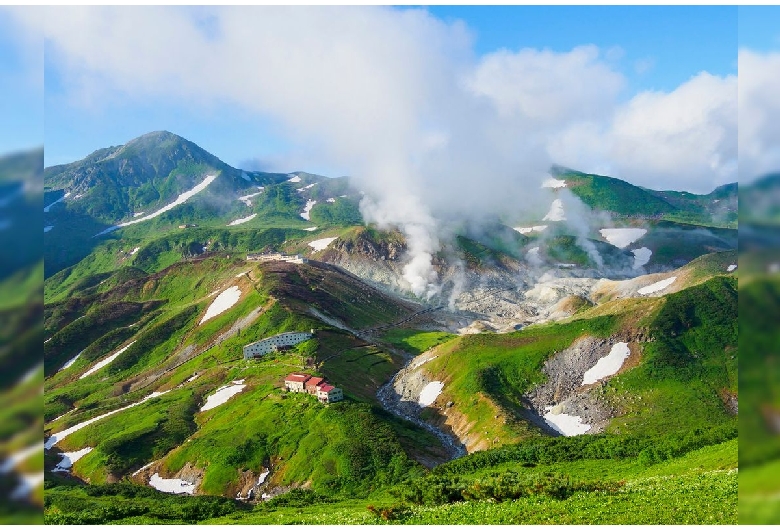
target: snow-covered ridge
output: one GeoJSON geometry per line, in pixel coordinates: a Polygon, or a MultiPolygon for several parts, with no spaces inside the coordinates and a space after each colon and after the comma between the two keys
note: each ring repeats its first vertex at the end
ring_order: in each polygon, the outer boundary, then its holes
{"type": "Polygon", "coordinates": [[[217,177],[217,175],[209,175],[200,183],[191,189],[182,193],[172,202],[151,214],[109,227],[96,235],[95,237],[106,234],[123,227],[138,223],[143,222],[156,217],[182,204],[208,187],[217,177]]]}

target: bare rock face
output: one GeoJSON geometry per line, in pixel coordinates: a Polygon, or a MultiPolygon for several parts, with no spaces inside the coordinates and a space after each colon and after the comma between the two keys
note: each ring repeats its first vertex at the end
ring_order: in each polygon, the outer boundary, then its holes
{"type": "MultiPolygon", "coordinates": [[[[605,339],[588,336],[578,339],[568,348],[557,353],[547,360],[542,369],[547,378],[546,382],[535,387],[524,396],[530,407],[539,417],[543,417],[552,406],[555,413],[579,416],[582,422],[591,426],[587,433],[595,434],[603,431],[618,412],[600,398],[601,391],[608,377],[590,385],[583,385],[583,377],[586,371],[590,369],[603,357],[609,354],[613,346],[619,342],[628,342],[632,352],[630,358],[638,355],[638,344],[631,341],[640,338],[638,336],[618,335],[605,339]]],[[[626,360],[624,367],[632,365],[626,360]]]]}

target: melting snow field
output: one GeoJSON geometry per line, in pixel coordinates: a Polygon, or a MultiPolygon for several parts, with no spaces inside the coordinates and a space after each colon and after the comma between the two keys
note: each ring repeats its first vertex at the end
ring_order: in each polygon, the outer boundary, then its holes
{"type": "Polygon", "coordinates": [[[410,367],[410,369],[414,369],[418,368],[428,362],[438,357],[439,356],[434,356],[427,359],[413,363],[410,367]]]}
{"type": "Polygon", "coordinates": [[[300,216],[307,221],[310,220],[310,212],[313,207],[317,202],[318,201],[312,200],[308,200],[304,208],[303,212],[300,213],[300,216]]]}
{"type": "Polygon", "coordinates": [[[207,397],[206,402],[200,410],[201,412],[213,409],[214,408],[227,402],[230,398],[239,393],[247,386],[243,384],[244,379],[238,381],[232,381],[232,385],[227,385],[220,388],[213,394],[207,397]]]}
{"type": "Polygon", "coordinates": [[[299,183],[301,182],[301,178],[298,176],[296,175],[289,179],[288,178],[288,182],[295,183],[299,183]]]}
{"type": "Polygon", "coordinates": [[[547,413],[543,416],[546,423],[558,432],[566,436],[574,436],[586,433],[590,430],[591,425],[582,423],[581,417],[567,414],[553,412],[559,407],[546,407],[547,413]]]}
{"type": "Polygon", "coordinates": [[[69,472],[73,464],[84,456],[92,451],[93,447],[85,447],[87,448],[72,452],[61,453],[62,459],[52,470],[54,472],[69,472]]]}
{"type": "Polygon", "coordinates": [[[43,230],[44,233],[49,232],[54,227],[53,225],[49,225],[44,227],[43,230]]]}
{"type": "Polygon", "coordinates": [[[261,194],[264,187],[258,186],[259,191],[258,192],[239,197],[238,200],[245,203],[248,206],[252,206],[252,203],[251,198],[261,194]]]}
{"type": "Polygon", "coordinates": [[[80,357],[81,353],[80,351],[78,354],[66,362],[57,372],[62,371],[68,368],[74,364],[76,360],[80,357]]]}
{"type": "Polygon", "coordinates": [[[676,276],[674,276],[642,288],[638,290],[638,293],[644,295],[649,294],[663,290],[673,284],[676,279],[676,276]]]}
{"type": "Polygon", "coordinates": [[[35,444],[12,454],[0,464],[0,473],[8,473],[15,469],[18,464],[26,460],[36,454],[42,452],[42,446],[38,444],[35,444]]]}
{"type": "Polygon", "coordinates": [[[727,272],[732,272],[737,269],[737,265],[736,264],[732,264],[727,267],[727,272]]]}
{"type": "Polygon", "coordinates": [[[314,231],[319,227],[315,226],[314,227],[310,227],[302,229],[305,231],[310,231],[310,232],[314,231]]]}
{"type": "Polygon", "coordinates": [[[199,325],[227,310],[234,305],[239,299],[241,295],[241,291],[236,285],[227,289],[218,295],[207,309],[206,313],[199,323],[199,325]]]}
{"type": "Polygon", "coordinates": [[[233,226],[242,224],[252,220],[253,219],[258,215],[256,213],[248,216],[244,218],[237,219],[233,221],[229,222],[227,226],[233,226]]]}
{"type": "Polygon", "coordinates": [[[583,381],[583,385],[591,384],[618,372],[622,366],[625,360],[629,357],[630,353],[627,342],[619,342],[612,346],[611,351],[605,356],[599,359],[595,365],[584,373],[583,381]]]}
{"type": "Polygon", "coordinates": [[[108,228],[97,234],[94,237],[100,236],[126,226],[142,222],[156,217],[184,203],[189,199],[205,189],[217,178],[217,175],[209,175],[200,183],[190,190],[182,193],[172,202],[151,214],[128,221],[108,228]]]}
{"type": "Polygon", "coordinates": [[[155,473],[150,479],[148,484],[157,490],[168,493],[181,493],[194,494],[195,484],[177,478],[167,479],[160,477],[158,473],[155,473]]]}
{"type": "Polygon", "coordinates": [[[133,214],[133,216],[134,218],[142,216],[146,212],[137,212],[133,214]]]}
{"type": "Polygon", "coordinates": [[[543,231],[548,228],[548,225],[537,225],[529,227],[514,227],[513,229],[521,234],[525,234],[533,232],[539,232],[543,231]]]}
{"type": "Polygon", "coordinates": [[[304,191],[313,187],[316,183],[311,183],[313,184],[310,184],[301,188],[299,188],[295,191],[301,192],[304,191]]]}
{"type": "Polygon", "coordinates": [[[63,200],[71,195],[71,193],[70,192],[66,192],[61,198],[56,200],[47,206],[43,209],[44,213],[49,213],[51,207],[60,202],[65,201],[63,200]]]}
{"type": "Polygon", "coordinates": [[[83,379],[114,361],[118,356],[129,348],[135,341],[132,341],[124,347],[119,350],[110,356],[98,362],[91,368],[86,372],[79,377],[79,379],[83,379]]]}
{"type": "Polygon", "coordinates": [[[440,394],[443,388],[444,384],[438,381],[432,381],[425,386],[421,392],[418,401],[419,405],[425,407],[431,405],[436,399],[440,394]]]}
{"type": "Polygon", "coordinates": [[[562,201],[559,199],[555,199],[552,204],[550,209],[546,216],[543,219],[543,221],[565,221],[566,219],[562,201]]]}
{"type": "Polygon", "coordinates": [[[601,235],[611,244],[619,248],[624,248],[641,238],[647,233],[647,229],[635,228],[613,228],[609,229],[605,228],[600,230],[601,235]]]}
{"type": "Polygon", "coordinates": [[[103,414],[80,423],[58,433],[55,433],[46,440],[44,446],[46,450],[50,449],[58,442],[62,440],[71,434],[91,424],[117,413],[128,409],[138,405],[146,401],[165,394],[168,390],[161,392],[153,392],[141,400],[126,406],[103,414]]]}
{"type": "Polygon", "coordinates": [[[640,247],[642,248],[632,250],[634,257],[634,263],[632,267],[634,269],[638,269],[642,267],[648,263],[652,255],[652,251],[645,247],[640,247]]]}
{"type": "Polygon", "coordinates": [[[337,237],[333,237],[331,238],[325,238],[313,241],[308,243],[308,246],[312,247],[315,251],[319,251],[323,250],[328,247],[331,243],[337,239],[337,237]]]}
{"type": "Polygon", "coordinates": [[[550,178],[543,181],[541,188],[561,188],[566,186],[565,180],[561,180],[553,178],[550,178]]]}

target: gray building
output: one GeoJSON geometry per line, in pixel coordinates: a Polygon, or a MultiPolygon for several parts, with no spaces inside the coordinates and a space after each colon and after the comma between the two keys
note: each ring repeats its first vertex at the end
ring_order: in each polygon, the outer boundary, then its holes
{"type": "Polygon", "coordinates": [[[243,353],[244,359],[249,359],[263,356],[268,353],[277,351],[281,348],[294,346],[312,338],[314,334],[314,329],[309,332],[289,332],[283,333],[252,343],[248,344],[243,347],[243,353]]]}

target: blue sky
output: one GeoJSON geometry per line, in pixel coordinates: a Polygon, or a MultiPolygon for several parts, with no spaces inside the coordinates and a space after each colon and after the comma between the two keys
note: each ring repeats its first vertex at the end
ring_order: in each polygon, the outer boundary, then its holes
{"type": "MultiPolygon", "coordinates": [[[[628,85],[620,97],[629,98],[640,90],[671,90],[703,70],[719,76],[736,73],[737,32],[735,7],[655,7],[609,6],[603,7],[515,6],[493,7],[433,6],[426,9],[435,16],[445,21],[462,20],[475,37],[474,52],[479,56],[504,48],[513,51],[528,47],[563,52],[584,44],[594,44],[607,54],[626,79],[628,85]]],[[[47,51],[45,111],[46,165],[75,161],[102,146],[120,144],[147,131],[166,129],[191,139],[227,162],[236,165],[251,159],[263,160],[296,150],[277,130],[273,123],[225,103],[195,110],[173,98],[151,98],[141,103],[116,96],[97,110],[87,110],[79,106],[73,106],[64,93],[58,66],[47,51]]],[[[326,172],[340,170],[310,161],[314,167],[292,168],[326,172]]]]}

